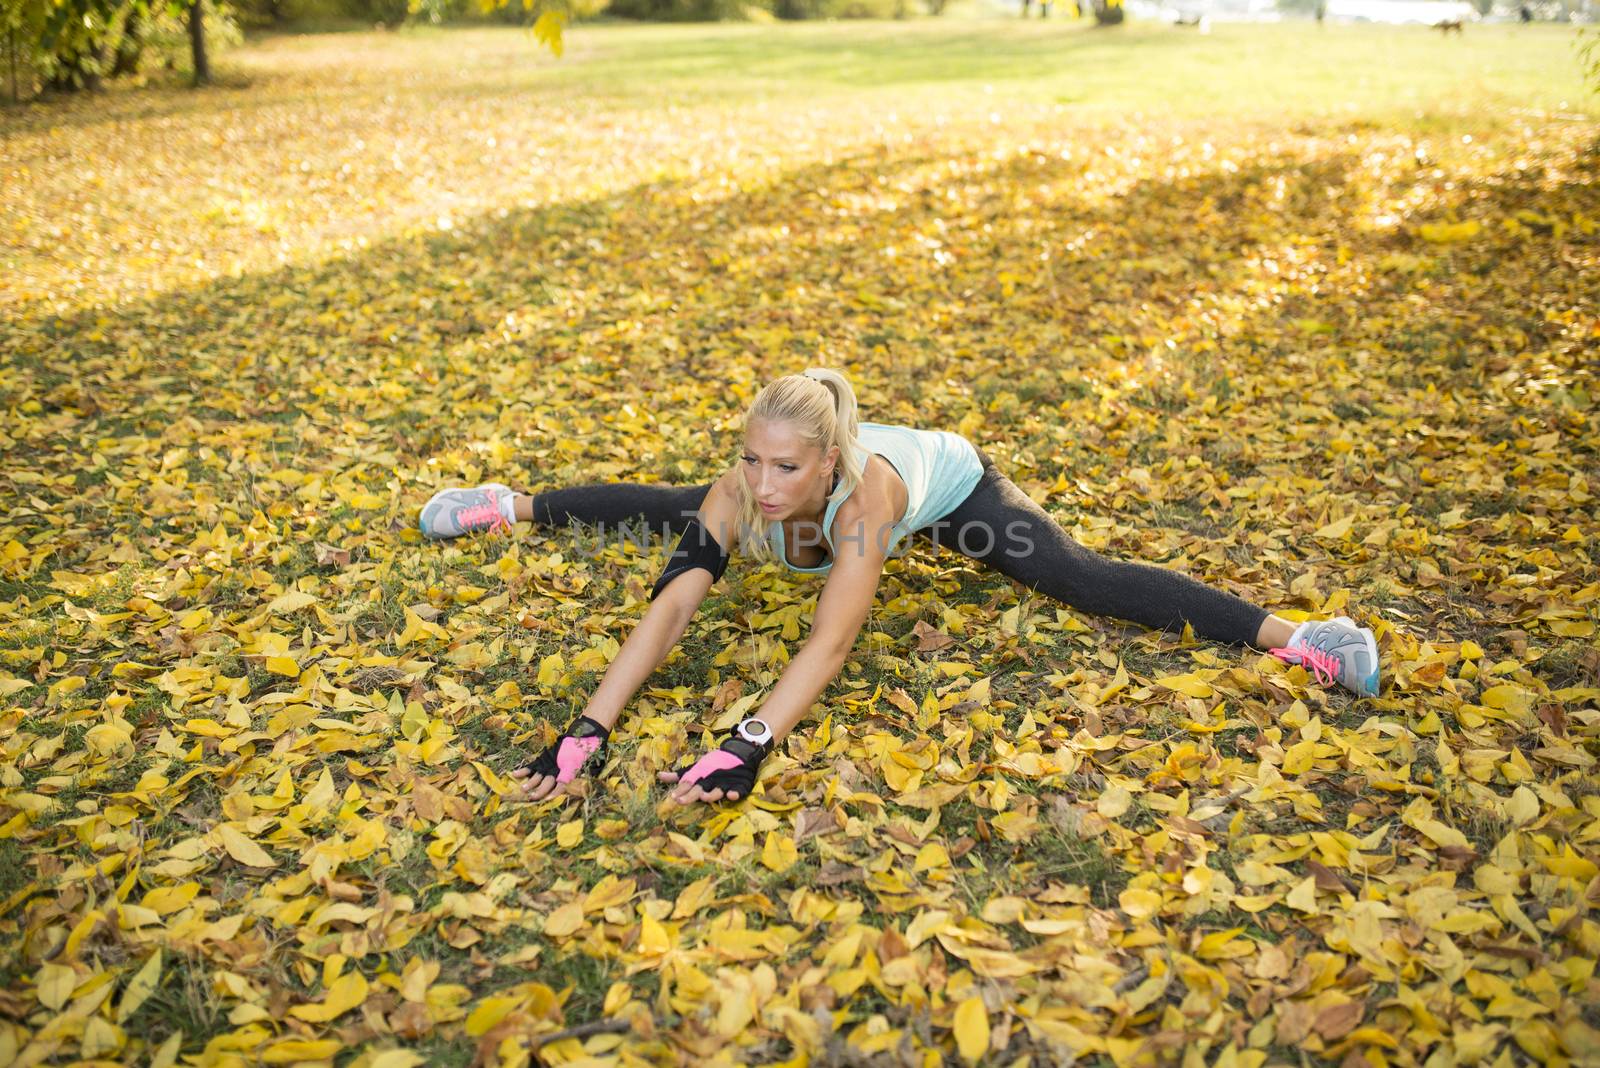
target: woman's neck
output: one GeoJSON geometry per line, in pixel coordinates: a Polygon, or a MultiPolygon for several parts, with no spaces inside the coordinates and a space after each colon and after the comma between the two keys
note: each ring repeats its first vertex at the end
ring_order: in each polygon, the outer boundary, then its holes
{"type": "Polygon", "coordinates": [[[789,517],[790,522],[797,524],[808,523],[819,525],[825,516],[828,499],[827,494],[819,493],[814,501],[808,500],[805,504],[789,517]]]}

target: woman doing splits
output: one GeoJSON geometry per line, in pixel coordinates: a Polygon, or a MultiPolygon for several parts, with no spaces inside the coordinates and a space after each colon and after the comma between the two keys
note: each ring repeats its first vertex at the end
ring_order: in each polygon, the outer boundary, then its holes
{"type": "Polygon", "coordinates": [[[1362,696],[1378,693],[1379,659],[1374,633],[1346,618],[1296,623],[1169,568],[1103,557],[1078,543],[964,437],[948,432],[859,422],[850,383],[834,370],[815,369],[777,379],[761,390],[746,414],[742,456],[711,484],[688,487],[622,484],[589,485],[525,495],[498,483],[441,491],[425,504],[418,524],[425,536],[441,539],[517,523],[618,525],[639,519],[681,535],[652,592],[650,605],[591,694],[583,713],[549,749],[514,774],[529,801],[569,792],[584,768],[603,765],[610,733],[627,703],[677,642],[734,550],[826,578],[809,636],[754,715],[740,723],[727,739],[686,768],[659,773],[677,802],[736,800],[750,795],[762,760],[801,720],[841,668],[870,610],[886,558],[910,534],[951,547],[1070,607],[1169,631],[1189,624],[1200,637],[1269,650],[1283,660],[1305,666],[1322,685],[1339,684],[1362,696]]]}

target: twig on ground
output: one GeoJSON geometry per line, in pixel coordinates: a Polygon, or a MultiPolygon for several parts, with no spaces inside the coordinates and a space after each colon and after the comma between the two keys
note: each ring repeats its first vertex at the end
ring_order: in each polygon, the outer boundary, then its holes
{"type": "Polygon", "coordinates": [[[631,1023],[623,1020],[602,1020],[590,1022],[547,1034],[528,1036],[526,1040],[532,1049],[536,1050],[544,1044],[569,1038],[580,1038],[603,1033],[624,1033],[631,1030],[631,1023]]]}
{"type": "Polygon", "coordinates": [[[1132,989],[1142,983],[1149,974],[1149,968],[1145,965],[1141,965],[1125,975],[1112,986],[1113,993],[1120,995],[1132,989]]]}

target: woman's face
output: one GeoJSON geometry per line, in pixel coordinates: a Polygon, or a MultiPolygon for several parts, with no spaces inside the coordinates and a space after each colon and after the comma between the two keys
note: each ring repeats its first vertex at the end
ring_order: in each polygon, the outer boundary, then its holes
{"type": "Polygon", "coordinates": [[[837,446],[824,450],[807,442],[794,425],[785,421],[760,421],[747,426],[742,464],[743,475],[764,517],[770,521],[782,521],[804,508],[814,508],[827,497],[838,452],[837,446]]]}

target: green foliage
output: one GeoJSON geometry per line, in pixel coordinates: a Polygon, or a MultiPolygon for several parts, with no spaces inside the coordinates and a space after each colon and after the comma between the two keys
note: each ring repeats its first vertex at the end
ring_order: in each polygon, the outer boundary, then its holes
{"type": "Polygon", "coordinates": [[[738,19],[744,16],[745,5],[739,0],[613,0],[605,9],[608,14],[633,19],[674,22],[696,22],[738,19]]]}
{"type": "Polygon", "coordinates": [[[405,22],[411,11],[411,4],[406,0],[366,0],[364,5],[373,21],[388,26],[397,26],[405,22]]]}
{"type": "Polygon", "coordinates": [[[462,0],[470,13],[506,24],[528,26],[537,41],[559,58],[563,51],[563,29],[574,18],[591,17],[603,9],[605,0],[462,0]]]}
{"type": "Polygon", "coordinates": [[[4,40],[8,81],[7,90],[13,101],[34,95],[37,77],[37,66],[40,56],[35,43],[42,34],[46,11],[44,5],[34,0],[0,0],[0,34],[4,40]]]}
{"type": "Polygon", "coordinates": [[[1093,14],[1097,25],[1104,26],[1121,25],[1125,19],[1125,11],[1120,0],[1093,0],[1092,5],[1093,14]]]}
{"type": "Polygon", "coordinates": [[[1585,83],[1592,92],[1600,93],[1600,32],[1593,29],[1584,29],[1577,38],[1577,48],[1580,65],[1585,83]]]}
{"type": "Polygon", "coordinates": [[[233,6],[237,22],[244,28],[263,28],[278,25],[297,15],[300,5],[288,0],[235,0],[233,6]]]}
{"type": "Polygon", "coordinates": [[[824,5],[826,17],[839,18],[867,18],[871,19],[892,18],[905,18],[909,13],[909,6],[906,0],[829,0],[824,5]]]}
{"type": "Polygon", "coordinates": [[[905,18],[912,12],[911,0],[773,0],[772,13],[781,20],[839,19],[872,19],[905,18]]]}
{"type": "Polygon", "coordinates": [[[462,13],[464,5],[458,0],[408,0],[407,13],[413,21],[425,22],[437,25],[459,17],[462,13]]]}
{"type": "MultiPolygon", "coordinates": [[[[18,98],[30,97],[41,88],[63,91],[99,88],[107,78],[119,75],[140,75],[157,69],[185,67],[190,47],[186,24],[187,7],[179,3],[155,3],[150,0],[0,0],[0,34],[4,34],[5,45],[21,68],[14,93],[18,98]]],[[[207,41],[213,51],[238,44],[242,37],[229,5],[204,0],[207,41]]]]}

